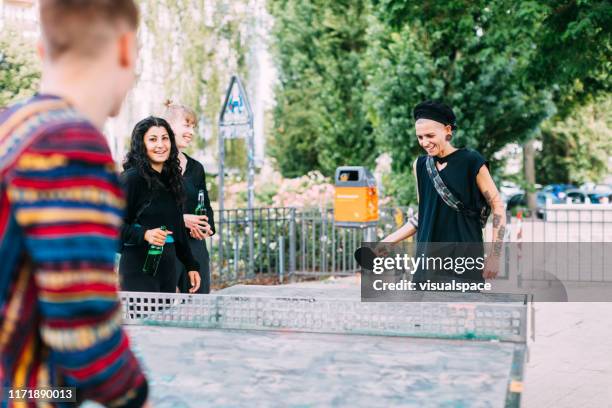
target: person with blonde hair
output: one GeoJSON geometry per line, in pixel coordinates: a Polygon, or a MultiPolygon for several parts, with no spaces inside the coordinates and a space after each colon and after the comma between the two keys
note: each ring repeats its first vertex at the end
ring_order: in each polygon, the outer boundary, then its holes
{"type": "MultiPolygon", "coordinates": [[[[197,120],[195,112],[191,109],[183,105],[175,104],[168,100],[165,104],[164,118],[168,121],[174,132],[179,153],[179,159],[184,185],[184,212],[183,216],[186,227],[189,231],[189,243],[193,254],[200,266],[201,283],[199,293],[206,294],[210,292],[210,261],[205,239],[215,234],[214,214],[211,206],[207,187],[205,170],[202,164],[188,155],[184,152],[193,142],[197,120]],[[199,205],[203,206],[205,214],[201,215],[196,214],[196,209],[199,205]]],[[[189,280],[184,265],[177,259],[178,282],[177,286],[180,292],[185,293],[190,289],[189,280]]]]}

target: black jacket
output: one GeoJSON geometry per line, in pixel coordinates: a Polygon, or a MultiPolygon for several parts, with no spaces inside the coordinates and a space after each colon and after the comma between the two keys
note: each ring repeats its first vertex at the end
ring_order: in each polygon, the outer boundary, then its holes
{"type": "Polygon", "coordinates": [[[163,225],[173,232],[172,236],[174,240],[177,256],[182,263],[186,266],[187,270],[199,270],[199,265],[193,256],[188,241],[188,237],[183,219],[182,213],[171,192],[166,186],[170,183],[163,174],[157,174],[153,177],[158,177],[161,183],[152,183],[152,188],[148,187],[145,178],[140,175],[137,169],[131,168],[123,173],[121,178],[126,197],[126,208],[123,219],[124,223],[121,230],[121,246],[146,246],[150,245],[144,240],[144,235],[147,230],[158,228],[163,225]]]}

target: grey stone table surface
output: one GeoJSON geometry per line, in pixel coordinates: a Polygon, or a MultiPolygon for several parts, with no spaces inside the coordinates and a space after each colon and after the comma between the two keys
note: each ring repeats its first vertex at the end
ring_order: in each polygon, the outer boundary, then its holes
{"type": "Polygon", "coordinates": [[[212,330],[139,326],[132,326],[127,329],[133,345],[147,372],[151,385],[153,406],[162,407],[309,406],[381,406],[504,407],[515,344],[466,341],[452,341],[391,337],[262,331],[212,330]]]}

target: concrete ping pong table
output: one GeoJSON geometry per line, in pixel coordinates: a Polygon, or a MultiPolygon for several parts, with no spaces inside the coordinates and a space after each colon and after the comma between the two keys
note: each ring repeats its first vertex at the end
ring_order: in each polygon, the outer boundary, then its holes
{"type": "Polygon", "coordinates": [[[460,301],[449,302],[438,294],[415,294],[421,301],[398,303],[360,302],[358,285],[314,285],[253,286],[237,285],[209,295],[192,295],[122,292],[121,297],[125,323],[134,349],[144,367],[150,382],[152,401],[155,407],[281,407],[335,406],[494,407],[519,407],[526,351],[528,303],[525,295],[511,295],[503,302],[488,301],[476,293],[460,301]]]}

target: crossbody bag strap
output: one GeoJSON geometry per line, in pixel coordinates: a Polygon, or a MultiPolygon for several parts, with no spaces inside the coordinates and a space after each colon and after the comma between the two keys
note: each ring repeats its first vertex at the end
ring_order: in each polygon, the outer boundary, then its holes
{"type": "Polygon", "coordinates": [[[426,163],[427,170],[431,180],[437,192],[444,202],[456,211],[463,213],[471,217],[480,217],[480,213],[465,207],[461,201],[457,199],[447,187],[438,172],[434,160],[431,156],[428,156],[426,163]]]}
{"type": "Polygon", "coordinates": [[[464,210],[464,206],[450,191],[445,184],[441,178],[437,169],[435,165],[434,160],[431,156],[428,156],[426,160],[426,166],[428,174],[438,194],[447,205],[452,208],[456,211],[460,212],[464,210]]]}

